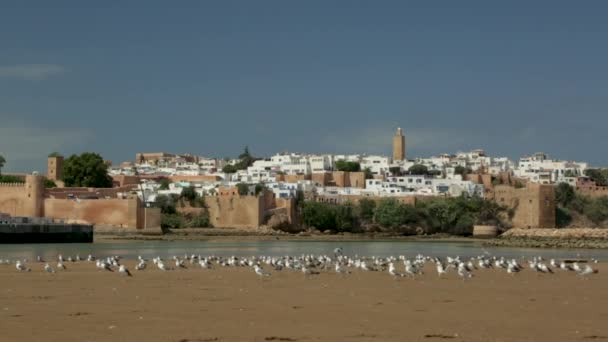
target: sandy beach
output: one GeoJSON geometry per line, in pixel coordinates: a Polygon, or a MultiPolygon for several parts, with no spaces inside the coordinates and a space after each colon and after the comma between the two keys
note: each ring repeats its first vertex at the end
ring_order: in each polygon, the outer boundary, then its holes
{"type": "Polygon", "coordinates": [[[555,275],[543,275],[527,270],[513,276],[503,271],[490,270],[476,271],[474,279],[464,282],[453,272],[440,280],[430,266],[424,275],[416,279],[394,279],[385,272],[354,272],[346,277],[330,272],[308,277],[293,271],[273,272],[271,277],[262,280],[249,268],[216,268],[208,271],[195,266],[187,270],[163,272],[151,267],[144,271],[134,271],[134,261],[126,261],[134,277],[96,270],[93,263],[67,263],[68,270],[50,274],[42,272],[43,263],[29,263],[32,273],[18,272],[13,265],[0,265],[0,301],[1,341],[230,341],[576,341],[608,340],[608,264],[595,265],[601,271],[585,280],[571,272],[556,271],[555,275]]]}

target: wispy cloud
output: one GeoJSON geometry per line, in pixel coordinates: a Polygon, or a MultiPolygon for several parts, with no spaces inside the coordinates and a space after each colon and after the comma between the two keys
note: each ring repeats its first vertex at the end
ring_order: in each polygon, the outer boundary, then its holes
{"type": "Polygon", "coordinates": [[[0,66],[0,78],[13,78],[31,81],[45,80],[52,76],[64,73],[66,70],[63,66],[52,64],[20,64],[22,65],[4,66],[0,66]]]}
{"type": "Polygon", "coordinates": [[[82,129],[60,128],[51,128],[38,126],[31,123],[27,123],[14,121],[3,122],[0,128],[0,154],[7,158],[6,171],[13,171],[25,172],[36,171],[45,171],[40,169],[45,165],[47,155],[52,152],[65,152],[83,144],[90,136],[88,131],[82,129]]]}

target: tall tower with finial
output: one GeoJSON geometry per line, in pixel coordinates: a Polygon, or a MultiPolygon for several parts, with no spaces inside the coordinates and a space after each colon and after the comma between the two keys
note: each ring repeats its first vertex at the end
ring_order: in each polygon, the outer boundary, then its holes
{"type": "Polygon", "coordinates": [[[401,128],[398,128],[396,133],[393,137],[393,161],[401,161],[405,160],[405,151],[406,153],[405,138],[403,132],[401,128]]]}

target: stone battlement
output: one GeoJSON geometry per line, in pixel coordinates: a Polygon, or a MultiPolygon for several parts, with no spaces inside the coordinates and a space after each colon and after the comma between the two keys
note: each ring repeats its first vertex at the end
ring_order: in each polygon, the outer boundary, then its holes
{"type": "Polygon", "coordinates": [[[0,183],[0,187],[25,187],[25,183],[0,183]]]}

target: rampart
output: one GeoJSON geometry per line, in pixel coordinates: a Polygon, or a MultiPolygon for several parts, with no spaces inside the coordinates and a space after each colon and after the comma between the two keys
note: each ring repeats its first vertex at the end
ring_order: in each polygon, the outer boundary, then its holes
{"type": "Polygon", "coordinates": [[[118,188],[62,188],[44,189],[44,177],[36,175],[27,175],[24,183],[18,183],[0,184],[0,212],[13,216],[42,217],[61,219],[71,222],[110,225],[119,227],[140,228],[154,228],[159,227],[160,217],[160,211],[149,208],[144,208],[140,200],[135,197],[128,195],[134,186],[118,188]],[[117,198],[120,193],[124,194],[126,198],[117,198]]]}

